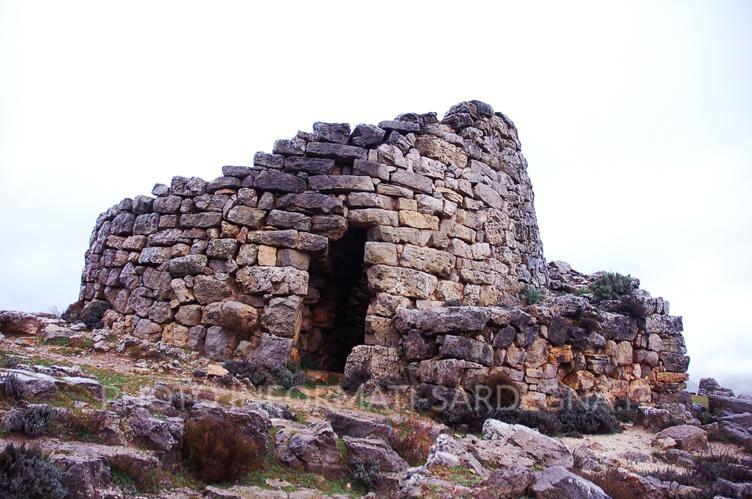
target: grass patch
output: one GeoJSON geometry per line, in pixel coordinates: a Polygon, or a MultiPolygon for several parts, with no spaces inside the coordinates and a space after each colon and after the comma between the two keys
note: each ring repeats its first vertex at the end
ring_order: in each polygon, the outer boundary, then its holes
{"type": "Polygon", "coordinates": [[[472,487],[481,482],[483,478],[473,473],[469,468],[461,466],[453,466],[455,467],[443,468],[438,468],[434,469],[434,474],[444,479],[458,484],[465,487],[472,487]]]}
{"type": "Polygon", "coordinates": [[[282,487],[283,492],[290,493],[297,489],[304,488],[317,490],[326,495],[344,495],[350,497],[359,497],[368,492],[353,486],[350,482],[344,479],[337,479],[325,478],[318,474],[293,469],[278,463],[270,453],[262,468],[249,473],[240,481],[245,485],[257,486],[266,489],[272,489],[265,480],[270,479],[279,480],[289,482],[293,487],[282,487]]]}
{"type": "Polygon", "coordinates": [[[435,438],[431,431],[430,426],[413,417],[410,417],[396,425],[392,425],[395,435],[394,450],[412,466],[419,466],[425,464],[431,447],[434,444],[435,438]]]}

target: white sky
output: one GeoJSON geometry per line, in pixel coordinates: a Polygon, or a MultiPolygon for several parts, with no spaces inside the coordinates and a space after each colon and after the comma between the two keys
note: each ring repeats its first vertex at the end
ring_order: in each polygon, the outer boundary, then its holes
{"type": "Polygon", "coordinates": [[[548,260],[565,259],[582,271],[613,270],[638,276],[647,290],[671,300],[673,313],[683,315],[694,380],[707,374],[752,393],[752,125],[752,1],[607,2],[390,2],[217,2],[0,1],[0,305],[0,309],[45,310],[64,307],[77,298],[80,269],[96,215],[124,197],[149,193],[155,182],[167,183],[173,175],[219,176],[222,164],[249,164],[255,150],[270,151],[274,139],[288,137],[318,121],[377,122],[407,111],[444,113],[451,104],[477,97],[510,116],[517,123],[536,193],[538,218],[548,260]]]}

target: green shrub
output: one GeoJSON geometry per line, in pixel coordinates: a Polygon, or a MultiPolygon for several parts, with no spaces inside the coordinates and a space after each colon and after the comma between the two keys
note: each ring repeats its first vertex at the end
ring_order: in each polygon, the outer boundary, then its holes
{"type": "Polygon", "coordinates": [[[270,384],[278,384],[287,389],[303,384],[305,381],[305,372],[298,370],[292,370],[286,366],[278,365],[270,367],[243,360],[232,360],[224,362],[223,366],[236,378],[251,380],[252,385],[259,386],[270,384]]]}
{"type": "Polygon", "coordinates": [[[62,472],[52,464],[36,449],[19,448],[9,444],[0,455],[0,498],[5,499],[61,499],[68,496],[68,492],[62,482],[62,472]]]}
{"type": "Polygon", "coordinates": [[[394,442],[393,447],[396,452],[412,466],[419,466],[425,464],[436,437],[430,425],[413,417],[409,417],[393,427],[394,431],[394,442]]]}
{"type": "Polygon", "coordinates": [[[563,408],[557,411],[522,410],[518,408],[508,408],[498,409],[480,404],[476,408],[472,402],[468,405],[457,405],[446,409],[439,414],[439,419],[448,426],[455,428],[466,426],[474,431],[481,431],[484,423],[489,418],[512,424],[519,424],[536,429],[540,432],[547,435],[557,435],[580,436],[584,434],[610,434],[622,431],[622,428],[614,412],[606,402],[595,395],[582,401],[572,401],[563,408]]]}
{"type": "Polygon", "coordinates": [[[543,299],[544,294],[542,290],[533,286],[529,286],[526,291],[526,298],[528,305],[534,305],[540,303],[543,299]]]}
{"type": "Polygon", "coordinates": [[[32,405],[15,410],[11,415],[9,422],[10,431],[18,431],[30,437],[37,437],[46,433],[53,413],[52,409],[47,404],[41,405],[32,405]]]}
{"type": "Polygon", "coordinates": [[[356,484],[368,490],[378,487],[381,481],[382,476],[380,463],[378,461],[370,459],[351,459],[350,462],[351,473],[356,484]]]}
{"type": "Polygon", "coordinates": [[[591,290],[595,301],[612,300],[616,299],[620,296],[628,294],[632,288],[632,279],[630,275],[624,275],[617,273],[607,272],[600,275],[592,286],[591,290]]]}
{"type": "Polygon", "coordinates": [[[560,424],[560,432],[564,435],[580,436],[586,434],[611,434],[623,431],[622,428],[614,412],[607,402],[595,396],[591,396],[583,401],[575,401],[567,407],[560,409],[556,414],[560,424]]]}
{"type": "Polygon", "coordinates": [[[225,482],[232,481],[236,479],[261,465],[265,452],[265,442],[260,438],[254,438],[248,435],[238,428],[215,415],[208,415],[203,417],[186,420],[183,445],[187,465],[198,479],[210,483],[225,482]]]}
{"type": "Polygon", "coordinates": [[[23,397],[23,390],[18,380],[17,375],[11,374],[5,378],[3,385],[3,390],[6,396],[16,400],[21,400],[23,397]]]}
{"type": "Polygon", "coordinates": [[[626,398],[621,398],[616,400],[614,407],[614,414],[619,421],[623,423],[635,423],[639,414],[639,404],[626,398]]]}

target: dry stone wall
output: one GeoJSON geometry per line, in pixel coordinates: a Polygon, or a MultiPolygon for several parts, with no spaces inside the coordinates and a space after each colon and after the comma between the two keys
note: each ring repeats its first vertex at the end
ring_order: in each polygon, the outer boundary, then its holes
{"type": "MultiPolygon", "coordinates": [[[[238,358],[269,364],[302,360],[326,369],[367,372],[372,377],[390,377],[427,385],[464,387],[498,367],[518,381],[533,402],[548,401],[563,384],[582,391],[614,388],[598,376],[631,384],[641,379],[650,395],[653,368],[672,371],[664,359],[654,360],[648,329],[635,323],[628,334],[593,342],[589,335],[611,319],[580,324],[582,317],[550,312],[535,314],[520,308],[526,288],[550,286],[533,205],[533,192],[514,123],[484,103],[472,100],[452,107],[440,122],[435,113],[400,115],[377,126],[316,122],[312,130],[275,143],[272,153],[256,153],[252,166],[226,166],[214,181],[174,176],[170,185],[157,184],[151,194],[121,201],[98,217],[87,251],[80,298],[87,309],[107,309],[107,327],[149,342],[159,342],[196,350],[215,360],[238,358]],[[553,340],[550,332],[563,328],[564,341],[553,340]],[[592,351],[589,356],[578,357],[576,350],[592,351]],[[615,361],[617,370],[601,366],[615,361]],[[430,326],[431,321],[455,326],[430,326]]],[[[667,312],[652,305],[648,316],[667,312]]]]}

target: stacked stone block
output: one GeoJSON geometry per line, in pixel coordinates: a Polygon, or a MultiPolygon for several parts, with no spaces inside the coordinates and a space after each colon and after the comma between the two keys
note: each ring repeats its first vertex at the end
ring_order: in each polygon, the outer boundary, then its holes
{"type": "Polygon", "coordinates": [[[447,304],[488,305],[515,303],[525,286],[545,284],[545,268],[533,204],[533,195],[516,130],[510,120],[484,103],[473,101],[454,105],[440,122],[434,114],[405,114],[377,126],[319,123],[291,139],[276,141],[272,153],[256,153],[252,166],[225,166],[216,180],[174,177],[170,185],[155,185],[152,195],[123,200],[98,218],[86,256],[81,295],[85,303],[101,299],[112,305],[121,328],[140,338],[197,349],[216,359],[258,357],[257,352],[275,352],[274,358],[320,355],[335,311],[321,299],[327,293],[326,273],[314,269],[326,268],[331,246],[354,230],[364,233],[362,291],[354,306],[366,311],[363,327],[365,344],[396,348],[400,338],[391,323],[398,307],[429,308],[447,304]]]}
{"type": "Polygon", "coordinates": [[[256,153],[252,166],[225,166],[216,180],[174,177],[170,185],[155,185],[152,195],[125,199],[99,216],[92,234],[82,278],[81,299],[85,306],[112,306],[105,323],[114,330],[147,341],[191,349],[217,360],[238,358],[271,365],[306,359],[323,368],[365,373],[374,378],[394,378],[418,385],[467,392],[502,373],[519,387],[525,407],[551,406],[568,390],[585,395],[594,392],[646,402],[683,389],[688,360],[679,318],[668,315],[668,304],[639,290],[611,303],[596,303],[571,293],[593,281],[559,262],[545,265],[533,204],[533,193],[513,122],[483,102],[471,101],[453,106],[440,122],[434,114],[404,114],[378,125],[315,123],[312,130],[275,143],[272,153],[256,153]],[[529,286],[548,288],[546,302],[526,308],[521,297],[529,286]]]}

